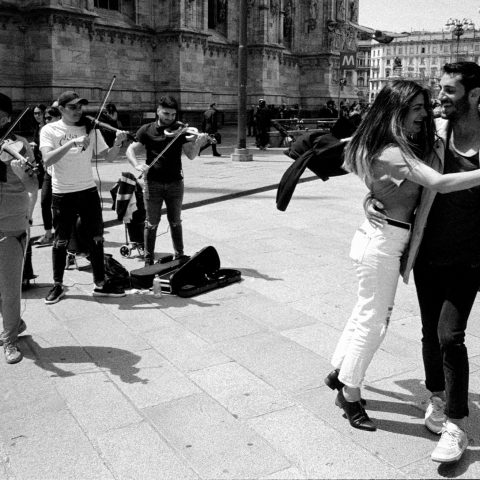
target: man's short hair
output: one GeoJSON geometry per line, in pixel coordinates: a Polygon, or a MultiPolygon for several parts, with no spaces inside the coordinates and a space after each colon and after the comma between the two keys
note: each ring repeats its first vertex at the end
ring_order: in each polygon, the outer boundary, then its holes
{"type": "Polygon", "coordinates": [[[335,101],[331,100],[330,100],[328,101],[327,102],[327,106],[333,105],[332,106],[336,105],[335,104],[335,101]]]}
{"type": "Polygon", "coordinates": [[[76,92],[72,91],[64,91],[59,97],[57,101],[58,101],[58,105],[65,107],[65,105],[69,103],[72,104],[82,103],[83,104],[88,104],[88,100],[79,96],[76,92]]]}
{"type": "Polygon", "coordinates": [[[210,106],[212,109],[215,105],[216,107],[216,103],[214,102],[210,104],[210,106]]]}
{"type": "Polygon", "coordinates": [[[480,88],[480,67],[477,63],[473,62],[461,61],[463,62],[448,63],[443,66],[444,73],[451,75],[460,75],[461,79],[460,81],[464,87],[467,94],[470,91],[475,88],[480,88]]]}
{"type": "Polygon", "coordinates": [[[12,114],[13,110],[12,103],[11,99],[7,95],[0,93],[0,111],[2,111],[6,113],[6,114],[10,116],[12,114]]]}
{"type": "Polygon", "coordinates": [[[164,108],[168,108],[173,109],[178,111],[178,105],[177,100],[172,96],[168,95],[160,97],[159,106],[163,107],[164,108]]]}

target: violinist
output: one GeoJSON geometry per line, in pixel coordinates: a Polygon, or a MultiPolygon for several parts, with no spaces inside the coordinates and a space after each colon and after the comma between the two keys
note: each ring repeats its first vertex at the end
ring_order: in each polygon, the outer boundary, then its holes
{"type": "Polygon", "coordinates": [[[176,121],[178,106],[176,99],[170,96],[164,96],[160,100],[157,110],[157,121],[141,126],[136,135],[137,140],[127,147],[126,155],[129,163],[137,170],[145,174],[145,183],[144,194],[146,217],[144,233],[145,259],[145,266],[153,264],[155,259],[154,255],[157,230],[160,221],[163,202],[165,202],[175,258],[184,257],[183,232],[181,222],[181,214],[184,191],[184,186],[181,157],[183,152],[191,161],[198,155],[199,151],[208,141],[208,134],[189,135],[189,131],[176,121]],[[140,164],[137,156],[142,150],[146,150],[146,164],[140,164]]]}
{"type": "Polygon", "coordinates": [[[26,328],[26,324],[21,318],[21,288],[23,264],[29,228],[38,189],[38,180],[29,167],[27,161],[33,166],[34,155],[30,145],[25,138],[13,135],[8,138],[3,138],[8,129],[12,112],[12,103],[9,97],[0,93],[0,136],[3,140],[0,145],[0,313],[3,323],[3,330],[0,334],[0,343],[3,347],[6,362],[10,364],[16,363],[22,360],[23,356],[17,345],[17,338],[26,328]]]}
{"type": "Polygon", "coordinates": [[[122,143],[127,137],[126,132],[117,130],[114,145],[109,149],[100,131],[91,128],[87,125],[83,116],[83,107],[89,102],[72,91],[65,91],[58,99],[58,108],[62,116],[60,120],[45,125],[40,132],[40,148],[45,167],[49,169],[52,179],[52,203],[54,234],[52,256],[54,284],[44,301],[48,304],[54,304],[64,296],[63,277],[66,264],[67,248],[74,224],[79,216],[84,230],[92,265],[95,286],[93,292],[94,296],[120,297],[125,295],[124,290],[105,279],[103,235],[103,222],[100,198],[92,173],[91,163],[94,155],[105,154],[106,160],[111,161],[117,157],[122,143]]]}

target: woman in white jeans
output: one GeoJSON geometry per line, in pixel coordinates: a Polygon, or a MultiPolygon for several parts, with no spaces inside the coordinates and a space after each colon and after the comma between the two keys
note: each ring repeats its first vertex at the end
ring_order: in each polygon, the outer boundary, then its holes
{"type": "Polygon", "coordinates": [[[373,226],[366,220],[357,230],[352,241],[350,255],[355,264],[359,284],[357,302],[340,338],[331,361],[334,369],[324,380],[330,388],[338,390],[336,404],[343,409],[351,425],[356,428],[372,431],[377,429],[365,410],[361,396],[361,387],[367,368],[385,336],[393,308],[400,268],[400,259],[409,242],[412,221],[422,186],[443,193],[471,188],[480,185],[480,170],[442,175],[428,166],[433,155],[443,156],[444,146],[442,140],[435,138],[432,113],[428,91],[413,81],[398,80],[386,85],[378,94],[372,106],[354,134],[345,150],[344,168],[358,175],[365,183],[375,198],[384,204],[388,222],[382,227],[373,226]]]}

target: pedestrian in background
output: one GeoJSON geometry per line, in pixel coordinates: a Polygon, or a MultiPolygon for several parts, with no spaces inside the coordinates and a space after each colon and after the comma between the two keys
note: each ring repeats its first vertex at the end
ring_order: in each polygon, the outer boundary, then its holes
{"type": "Polygon", "coordinates": [[[259,99],[257,108],[255,114],[255,123],[257,132],[256,139],[257,147],[261,150],[266,150],[270,140],[269,132],[271,127],[276,128],[287,142],[292,140],[288,136],[288,131],[277,122],[273,120],[276,110],[268,108],[265,99],[259,99]]]}
{"type": "Polygon", "coordinates": [[[203,114],[202,127],[202,131],[206,133],[210,136],[216,140],[214,141],[210,141],[200,149],[200,153],[211,145],[213,156],[221,157],[221,155],[217,149],[217,144],[219,139],[221,142],[221,137],[218,132],[219,128],[219,112],[216,107],[216,103],[211,103],[209,107],[203,114]]]}

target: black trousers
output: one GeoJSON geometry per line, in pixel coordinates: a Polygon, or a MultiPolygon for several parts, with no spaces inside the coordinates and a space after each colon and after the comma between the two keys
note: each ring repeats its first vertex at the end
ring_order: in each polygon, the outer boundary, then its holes
{"type": "Polygon", "coordinates": [[[432,266],[418,260],[414,270],[414,276],[421,313],[422,327],[422,350],[426,379],[426,388],[432,392],[445,390],[446,396],[446,416],[457,420],[469,415],[468,405],[469,365],[467,351],[465,344],[465,332],[469,315],[480,285],[480,267],[473,268],[466,266],[432,266]]]}

